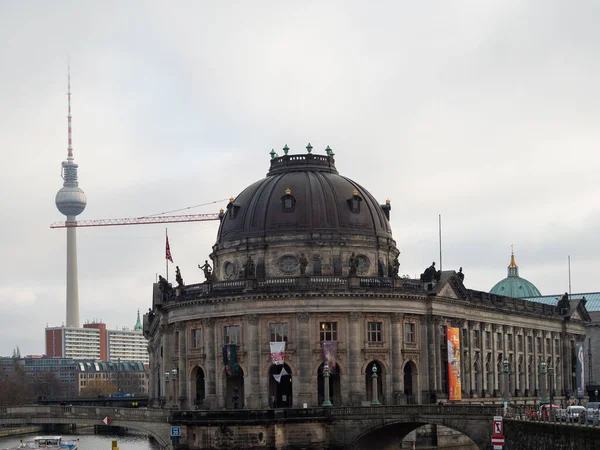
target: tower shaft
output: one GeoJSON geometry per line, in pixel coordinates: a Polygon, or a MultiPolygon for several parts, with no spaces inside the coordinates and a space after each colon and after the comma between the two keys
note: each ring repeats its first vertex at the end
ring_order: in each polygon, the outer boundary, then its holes
{"type": "MultiPolygon", "coordinates": [[[[69,227],[67,230],[67,251],[66,258],[67,262],[66,281],[66,290],[67,294],[66,305],[66,327],[80,327],[79,316],[78,276],[77,252],[76,231],[77,227],[69,227]]],[[[67,222],[76,222],[76,216],[67,216],[67,222]]]]}

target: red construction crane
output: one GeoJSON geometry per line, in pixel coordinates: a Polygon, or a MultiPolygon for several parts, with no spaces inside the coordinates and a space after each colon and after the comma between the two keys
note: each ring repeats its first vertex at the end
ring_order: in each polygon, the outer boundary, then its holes
{"type": "Polygon", "coordinates": [[[56,222],[51,224],[50,228],[88,227],[113,226],[131,225],[154,224],[205,221],[218,220],[223,216],[223,212],[218,213],[185,215],[161,216],[149,216],[134,218],[105,219],[93,220],[82,220],[74,222],[56,222]]]}

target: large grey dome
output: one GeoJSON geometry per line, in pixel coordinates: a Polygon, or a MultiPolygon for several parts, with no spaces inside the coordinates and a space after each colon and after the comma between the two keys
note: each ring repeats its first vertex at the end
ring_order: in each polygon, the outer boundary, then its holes
{"type": "Polygon", "coordinates": [[[399,253],[393,239],[389,221],[390,203],[380,205],[368,191],[356,182],[339,174],[332,156],[308,154],[272,157],[270,170],[266,177],[250,185],[228,204],[222,219],[212,257],[214,261],[216,279],[238,278],[248,256],[257,264],[257,274],[274,277],[299,274],[299,261],[303,258],[310,260],[308,272],[314,274],[342,275],[347,272],[348,261],[353,252],[360,258],[359,271],[366,276],[375,276],[379,273],[385,273],[399,253]]]}
{"type": "Polygon", "coordinates": [[[271,159],[271,169],[266,177],[247,187],[229,204],[218,234],[219,243],[246,238],[289,234],[295,231],[321,235],[367,235],[373,237],[392,238],[391,229],[386,213],[389,209],[389,205],[380,205],[366,189],[349,178],[338,175],[333,157],[308,154],[287,156],[271,159]],[[285,204],[286,199],[292,203],[288,209],[285,204]]]}

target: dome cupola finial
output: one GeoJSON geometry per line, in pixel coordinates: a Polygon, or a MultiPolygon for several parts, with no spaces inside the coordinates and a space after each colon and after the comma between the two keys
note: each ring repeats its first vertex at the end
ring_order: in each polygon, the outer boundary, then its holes
{"type": "Polygon", "coordinates": [[[519,276],[518,273],[518,266],[515,261],[514,252],[514,244],[511,244],[511,259],[510,263],[508,267],[508,276],[519,276]]]}

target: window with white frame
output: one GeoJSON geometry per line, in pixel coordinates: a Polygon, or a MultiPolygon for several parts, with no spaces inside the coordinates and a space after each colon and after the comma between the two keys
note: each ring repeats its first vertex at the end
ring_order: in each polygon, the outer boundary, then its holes
{"type": "Polygon", "coordinates": [[[191,334],[192,348],[197,348],[201,347],[201,337],[202,333],[200,332],[203,331],[199,328],[195,328],[191,330],[191,334]]]}
{"type": "Polygon", "coordinates": [[[320,322],[320,341],[337,341],[337,322],[320,322]]]}
{"type": "Polygon", "coordinates": [[[405,341],[409,343],[414,343],[415,341],[415,328],[416,328],[414,323],[406,323],[404,324],[405,336],[405,341]]]}
{"type": "Polygon", "coordinates": [[[382,323],[380,322],[368,322],[367,327],[367,332],[368,342],[382,342],[382,323]]]}
{"type": "Polygon", "coordinates": [[[240,326],[224,326],[224,344],[241,344],[241,335],[240,326]]]}
{"type": "Polygon", "coordinates": [[[288,323],[270,323],[270,342],[288,342],[288,323]]]}

